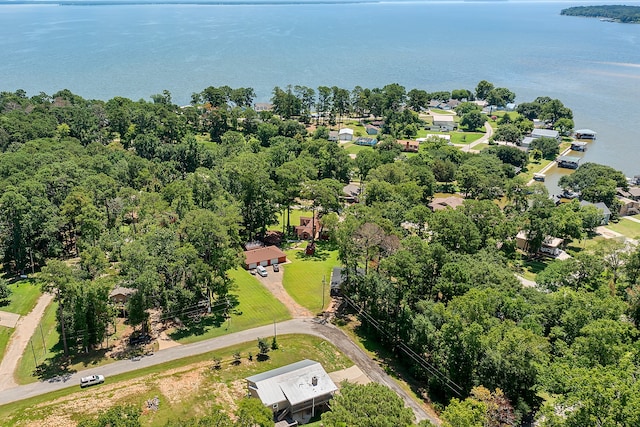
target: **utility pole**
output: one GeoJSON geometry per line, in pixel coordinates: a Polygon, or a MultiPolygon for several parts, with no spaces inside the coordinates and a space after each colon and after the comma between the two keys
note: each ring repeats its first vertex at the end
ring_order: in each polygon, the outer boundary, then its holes
{"type": "Polygon", "coordinates": [[[34,361],[36,368],[38,365],[37,360],[33,344],[32,340],[30,340],[30,345],[31,343],[32,352],[34,357],[34,361]]]}
{"type": "Polygon", "coordinates": [[[40,326],[41,335],[43,343],[43,351],[45,355],[46,353],[46,346],[43,332],[42,328],[42,324],[40,322],[39,328],[40,326]]]}
{"type": "Polygon", "coordinates": [[[326,275],[323,275],[322,284],[322,311],[324,311],[325,295],[325,289],[326,275]]]}

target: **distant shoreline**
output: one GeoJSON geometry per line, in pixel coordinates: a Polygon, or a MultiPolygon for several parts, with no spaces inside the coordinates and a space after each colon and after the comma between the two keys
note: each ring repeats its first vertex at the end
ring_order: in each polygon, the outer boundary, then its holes
{"type": "Polygon", "coordinates": [[[561,10],[561,15],[568,16],[576,16],[593,18],[597,18],[604,22],[629,23],[640,23],[640,6],[610,5],[603,5],[599,6],[584,6],[572,7],[561,10]]]}

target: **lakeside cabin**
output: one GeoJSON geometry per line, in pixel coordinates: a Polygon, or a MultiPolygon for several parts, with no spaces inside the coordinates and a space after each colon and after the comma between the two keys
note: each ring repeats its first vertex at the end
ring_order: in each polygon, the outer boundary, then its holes
{"type": "Polygon", "coordinates": [[[597,133],[594,131],[590,129],[579,129],[574,132],[575,137],[576,139],[591,140],[595,140],[596,138],[597,133]]]}
{"type": "Polygon", "coordinates": [[[580,157],[570,156],[561,156],[557,158],[557,163],[560,168],[576,169],[579,167],[580,157]]]}
{"type": "Polygon", "coordinates": [[[578,151],[582,152],[586,151],[587,143],[583,141],[573,141],[571,145],[571,150],[576,151],[578,151]]]}

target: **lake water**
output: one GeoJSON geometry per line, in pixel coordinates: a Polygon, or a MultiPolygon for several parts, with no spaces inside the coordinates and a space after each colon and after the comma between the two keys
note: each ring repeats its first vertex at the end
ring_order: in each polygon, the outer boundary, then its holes
{"type": "Polygon", "coordinates": [[[65,88],[86,98],[109,99],[115,96],[149,100],[152,95],[169,89],[176,103],[188,104],[191,94],[212,85],[249,86],[256,90],[258,101],[268,101],[273,87],[299,84],[316,88],[323,84],[351,89],[356,85],[372,88],[395,82],[429,91],[473,88],[483,78],[517,93],[517,102],[527,102],[540,95],[558,98],[574,111],[576,128],[590,128],[598,131],[598,140],[586,152],[584,161],[595,161],[611,165],[631,175],[640,173],[638,126],[640,122],[640,26],[608,23],[593,19],[559,16],[560,9],[581,3],[552,2],[397,2],[326,4],[309,2],[286,4],[130,4],[90,5],[22,4],[0,2],[0,90],[25,89],[30,96],[42,91],[50,94],[65,88]]]}

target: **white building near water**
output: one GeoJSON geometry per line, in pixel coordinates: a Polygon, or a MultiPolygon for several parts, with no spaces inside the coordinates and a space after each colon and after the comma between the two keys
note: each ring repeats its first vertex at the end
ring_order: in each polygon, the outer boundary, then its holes
{"type": "Polygon", "coordinates": [[[249,395],[260,399],[264,405],[272,409],[276,420],[292,419],[294,423],[305,424],[314,416],[317,410],[325,408],[333,395],[338,389],[319,362],[306,359],[295,363],[246,378],[249,395]]]}

